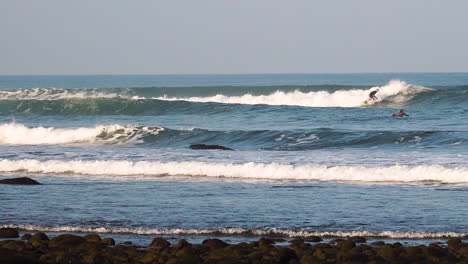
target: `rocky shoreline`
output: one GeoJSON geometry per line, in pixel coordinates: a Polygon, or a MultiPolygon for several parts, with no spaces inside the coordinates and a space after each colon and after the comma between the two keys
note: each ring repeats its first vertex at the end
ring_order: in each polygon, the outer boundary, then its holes
{"type": "Polygon", "coordinates": [[[251,263],[287,263],[291,264],[314,263],[367,263],[372,264],[383,263],[387,264],[394,263],[402,264],[407,263],[468,263],[468,244],[457,238],[451,238],[445,243],[432,243],[428,245],[408,246],[396,243],[375,242],[368,244],[364,237],[352,237],[345,239],[336,239],[324,244],[320,237],[296,238],[290,240],[286,246],[274,245],[278,240],[267,238],[262,238],[257,241],[246,243],[230,244],[218,239],[206,239],[200,244],[192,244],[183,239],[172,245],[165,238],[157,237],[147,246],[137,246],[128,241],[116,246],[114,239],[110,238],[103,239],[97,234],[90,234],[83,236],[79,236],[71,234],[63,234],[50,238],[45,234],[40,232],[33,235],[24,234],[19,241],[19,232],[13,228],[0,228],[0,238],[14,238],[7,240],[0,240],[0,263],[5,264],[21,263],[26,264],[60,264],[64,263],[81,264],[109,264],[132,263],[144,264],[157,263],[183,264],[214,263],[234,264],[251,263]]]}

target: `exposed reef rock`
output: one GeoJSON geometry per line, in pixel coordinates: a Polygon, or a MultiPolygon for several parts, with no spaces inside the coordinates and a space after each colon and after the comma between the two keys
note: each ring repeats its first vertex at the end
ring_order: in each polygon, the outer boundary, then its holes
{"type": "Polygon", "coordinates": [[[224,150],[235,150],[224,146],[218,145],[214,145],[196,144],[192,144],[194,145],[190,145],[190,149],[197,150],[209,150],[213,149],[224,150]]]}
{"type": "MultiPolygon", "coordinates": [[[[310,243],[306,241],[321,241],[321,237],[294,238],[288,244],[276,245],[274,239],[264,238],[248,243],[229,244],[219,239],[206,239],[200,244],[192,244],[182,239],[173,245],[161,237],[156,237],[148,247],[138,246],[131,243],[121,244],[114,246],[105,239],[114,241],[110,238],[103,239],[95,233],[83,237],[69,234],[63,234],[49,239],[44,233],[35,233],[28,241],[14,240],[0,240],[0,263],[28,263],[55,264],[63,263],[86,264],[101,263],[118,264],[123,263],[134,264],[185,263],[189,264],[216,263],[262,263],[295,264],[318,263],[355,263],[384,264],[417,263],[431,264],[468,263],[468,244],[457,238],[452,238],[445,243],[438,242],[427,245],[405,246],[397,242],[392,244],[383,242],[366,244],[366,239],[362,237],[353,237],[339,240],[334,243],[310,243]]],[[[14,231],[17,235],[17,230],[10,228],[8,232],[14,231]]]]}
{"type": "Polygon", "coordinates": [[[17,230],[13,228],[9,228],[5,227],[6,228],[0,228],[0,238],[18,238],[19,236],[19,234],[17,230]]]}
{"type": "Polygon", "coordinates": [[[0,180],[0,184],[8,184],[25,185],[38,185],[42,184],[30,178],[26,177],[19,177],[21,178],[16,178],[4,179],[0,180]]]}

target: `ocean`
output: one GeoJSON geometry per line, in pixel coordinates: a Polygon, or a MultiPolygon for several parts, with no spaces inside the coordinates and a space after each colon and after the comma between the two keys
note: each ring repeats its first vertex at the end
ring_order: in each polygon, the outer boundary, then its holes
{"type": "Polygon", "coordinates": [[[145,244],[157,235],[174,240],[182,238],[197,242],[209,237],[219,237],[229,242],[249,241],[263,236],[285,238],[316,235],[328,238],[362,236],[377,240],[396,240],[408,243],[421,243],[453,237],[468,237],[468,73],[383,73],[379,74],[263,74],[241,75],[114,75],[76,76],[0,76],[0,179],[27,176],[44,184],[35,186],[0,185],[0,227],[16,227],[24,232],[71,233],[96,232],[122,241],[130,240],[145,244]],[[223,145],[235,150],[193,150],[188,147],[193,144],[223,145]],[[378,101],[365,104],[368,94],[378,88],[378,101]],[[403,108],[409,117],[389,117],[403,108]]]}

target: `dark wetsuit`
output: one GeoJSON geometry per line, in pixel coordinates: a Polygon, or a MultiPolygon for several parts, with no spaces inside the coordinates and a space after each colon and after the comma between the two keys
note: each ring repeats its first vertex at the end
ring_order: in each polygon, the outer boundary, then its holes
{"type": "Polygon", "coordinates": [[[372,99],[376,99],[378,98],[374,95],[378,92],[376,91],[372,91],[371,93],[370,91],[369,98],[372,99]]]}
{"type": "Polygon", "coordinates": [[[408,115],[403,111],[399,111],[401,112],[393,114],[390,116],[395,117],[399,117],[410,116],[408,115]]]}

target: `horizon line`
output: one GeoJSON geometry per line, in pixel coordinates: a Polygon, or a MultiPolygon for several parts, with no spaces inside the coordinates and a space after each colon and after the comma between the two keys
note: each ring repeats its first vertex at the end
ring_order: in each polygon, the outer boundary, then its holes
{"type": "Polygon", "coordinates": [[[282,72],[260,73],[141,73],[143,74],[135,73],[98,73],[94,74],[90,73],[70,74],[0,74],[0,77],[27,76],[191,76],[214,75],[278,75],[321,75],[319,74],[328,75],[342,75],[365,74],[468,74],[468,72],[459,71],[449,72],[451,71],[443,72],[436,72],[438,71],[430,72],[420,72],[416,71],[400,72],[396,71],[394,72],[388,71],[390,72],[335,72],[337,73],[329,72],[282,72]]]}

